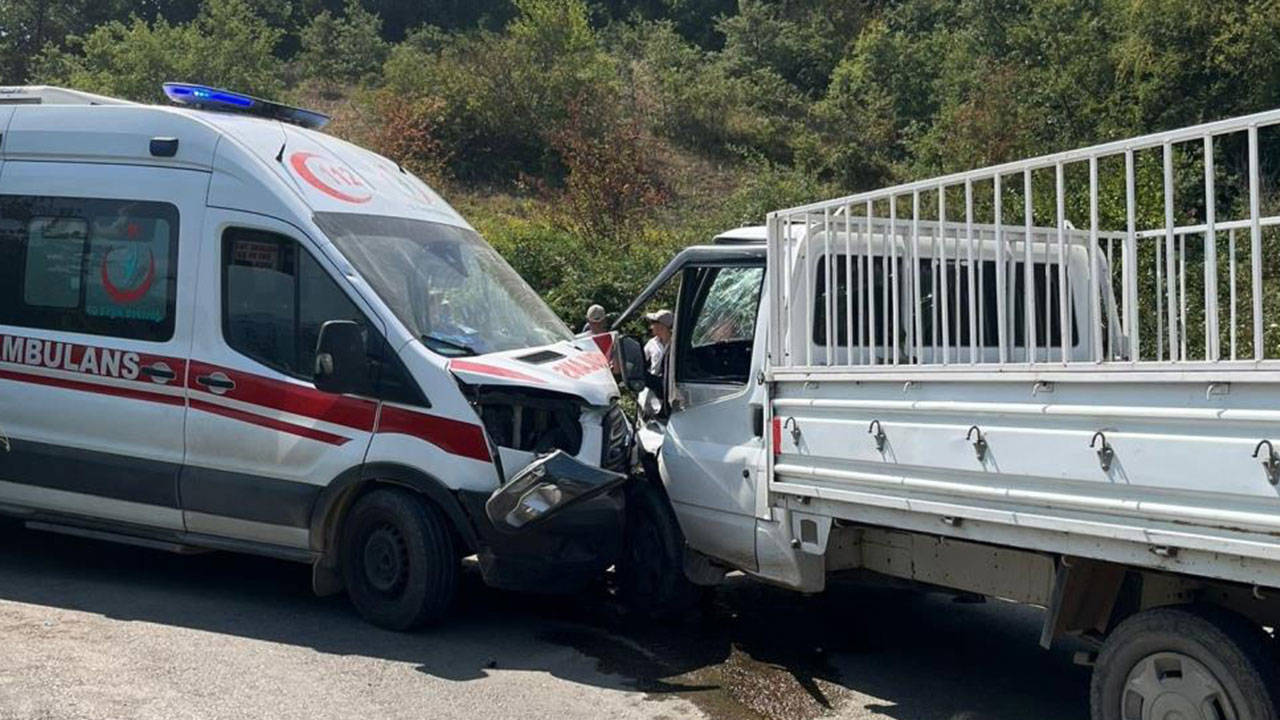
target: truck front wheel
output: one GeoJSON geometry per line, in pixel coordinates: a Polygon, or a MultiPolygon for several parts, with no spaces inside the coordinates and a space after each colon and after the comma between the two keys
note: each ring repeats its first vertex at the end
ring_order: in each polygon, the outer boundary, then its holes
{"type": "Polygon", "coordinates": [[[352,603],[364,618],[375,625],[392,630],[407,630],[439,620],[449,608],[457,589],[459,565],[452,534],[442,513],[426,500],[408,491],[394,488],[379,488],[364,495],[354,504],[344,523],[340,548],[343,577],[352,603]]]}
{"type": "Polygon", "coordinates": [[[1123,621],[1106,640],[1095,665],[1091,685],[1092,720],[1277,720],[1277,669],[1267,638],[1262,629],[1240,616],[1212,607],[1181,607],[1146,610],[1123,621]]]}
{"type": "Polygon", "coordinates": [[[703,589],[689,582],[684,571],[684,539],[666,496],[659,487],[646,480],[632,483],[627,493],[626,520],[623,553],[616,566],[617,583],[620,598],[627,609],[642,617],[660,619],[678,617],[692,608],[703,595],[703,589]]]}

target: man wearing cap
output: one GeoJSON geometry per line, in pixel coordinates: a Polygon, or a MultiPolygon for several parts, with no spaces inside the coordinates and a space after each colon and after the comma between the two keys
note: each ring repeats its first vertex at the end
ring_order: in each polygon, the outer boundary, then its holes
{"type": "Polygon", "coordinates": [[[671,338],[674,316],[670,310],[663,309],[645,315],[652,337],[643,347],[649,374],[661,378],[664,373],[664,362],[671,338]]]}
{"type": "Polygon", "coordinates": [[[586,322],[581,332],[593,335],[599,335],[609,332],[607,321],[607,317],[605,309],[600,304],[593,304],[587,309],[586,322]]]}

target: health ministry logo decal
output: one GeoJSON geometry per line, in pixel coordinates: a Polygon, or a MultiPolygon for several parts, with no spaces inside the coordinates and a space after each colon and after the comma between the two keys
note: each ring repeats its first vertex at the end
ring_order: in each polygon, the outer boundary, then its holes
{"type": "Polygon", "coordinates": [[[117,304],[131,304],[143,298],[151,288],[155,278],[156,265],[154,255],[149,247],[116,247],[104,255],[100,271],[101,284],[108,296],[117,304]]]}

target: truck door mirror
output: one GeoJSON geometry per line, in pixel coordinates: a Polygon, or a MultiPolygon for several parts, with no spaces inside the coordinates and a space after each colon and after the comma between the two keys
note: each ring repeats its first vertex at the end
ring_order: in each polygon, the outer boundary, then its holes
{"type": "Polygon", "coordinates": [[[624,335],[616,345],[623,382],[630,391],[637,393],[644,389],[646,368],[643,346],[636,338],[624,335]]]}
{"type": "Polygon", "coordinates": [[[349,320],[331,320],[322,324],[317,343],[313,381],[318,390],[339,394],[349,393],[367,395],[371,394],[370,367],[364,330],[360,324],[349,320]]]}

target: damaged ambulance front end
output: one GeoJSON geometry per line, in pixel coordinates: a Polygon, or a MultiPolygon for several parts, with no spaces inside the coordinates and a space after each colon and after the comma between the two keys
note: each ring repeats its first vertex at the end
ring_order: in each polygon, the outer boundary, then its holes
{"type": "Polygon", "coordinates": [[[632,431],[618,402],[618,391],[606,358],[590,339],[576,339],[538,348],[450,360],[449,367],[478,412],[494,448],[502,485],[493,493],[463,493],[468,514],[487,519],[479,560],[488,585],[528,591],[562,591],[580,587],[611,565],[620,553],[624,512],[623,492],[631,454],[632,431]]]}
{"type": "Polygon", "coordinates": [[[474,547],[486,585],[530,592],[572,592],[599,576],[620,554],[625,507],[623,491],[631,455],[632,432],[619,404],[606,338],[577,338],[489,245],[469,226],[408,218],[336,213],[316,213],[315,222],[412,337],[397,353],[412,376],[423,380],[444,370],[450,388],[437,381],[429,397],[460,396],[482,425],[492,464],[488,472],[465,478],[460,472],[448,483],[474,533],[474,547]]]}

